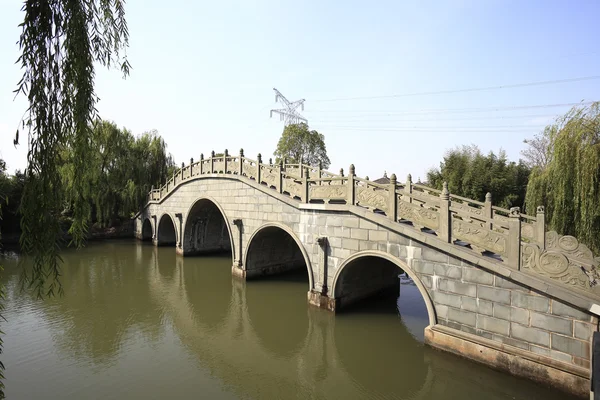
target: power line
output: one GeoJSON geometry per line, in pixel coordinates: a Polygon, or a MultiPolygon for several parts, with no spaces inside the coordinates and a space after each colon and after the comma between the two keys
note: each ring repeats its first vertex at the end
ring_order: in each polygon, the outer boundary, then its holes
{"type": "Polygon", "coordinates": [[[322,110],[310,111],[314,113],[332,113],[336,112],[367,113],[390,115],[419,115],[432,114],[455,113],[468,113],[505,111],[509,111],[529,109],[539,109],[563,107],[581,106],[593,104],[596,101],[590,101],[586,102],[571,103],[555,104],[538,105],[522,106],[500,106],[481,108],[436,109],[425,109],[414,111],[405,111],[401,112],[395,111],[370,111],[348,110],[322,110]]]}
{"type": "Polygon", "coordinates": [[[356,131],[369,131],[373,132],[377,131],[386,132],[421,132],[425,133],[429,132],[468,133],[485,133],[528,132],[540,129],[533,127],[531,129],[525,128],[517,128],[513,129],[509,128],[500,129],[486,128],[439,128],[441,129],[433,128],[413,128],[409,127],[393,128],[363,127],[354,127],[332,126],[327,127],[327,129],[333,130],[356,131]]]}
{"type": "Polygon", "coordinates": [[[363,100],[409,97],[417,96],[434,95],[460,93],[495,90],[503,89],[527,87],[576,82],[595,80],[600,79],[600,75],[555,80],[531,82],[496,86],[462,89],[433,91],[425,92],[418,92],[402,94],[385,95],[338,98],[318,100],[311,100],[314,102],[331,102],[340,101],[363,100]]]}
{"type": "Polygon", "coordinates": [[[534,125],[515,125],[493,126],[421,126],[417,125],[413,126],[382,127],[376,126],[356,126],[358,125],[350,126],[330,125],[324,124],[318,124],[318,126],[325,127],[331,127],[343,129],[353,129],[355,128],[366,129],[435,129],[445,130],[446,129],[471,129],[475,130],[484,129],[537,129],[546,126],[542,124],[534,125]]]}
{"type": "MultiPolygon", "coordinates": [[[[337,116],[323,116],[316,119],[312,119],[313,121],[322,122],[334,122],[339,121],[344,122],[348,121],[349,122],[417,122],[458,121],[494,120],[530,118],[555,118],[557,114],[548,114],[544,115],[536,114],[528,114],[524,115],[493,116],[479,117],[457,118],[437,118],[433,119],[429,118],[425,119],[389,119],[386,115],[382,115],[380,120],[372,119],[365,119],[360,116],[339,117],[337,116]]],[[[376,118],[380,116],[374,116],[373,117],[365,116],[368,118],[376,118]]]]}

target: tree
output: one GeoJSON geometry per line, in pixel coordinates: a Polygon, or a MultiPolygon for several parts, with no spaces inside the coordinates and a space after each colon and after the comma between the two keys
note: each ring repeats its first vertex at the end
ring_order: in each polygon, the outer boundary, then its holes
{"type": "MultiPolygon", "coordinates": [[[[77,246],[82,246],[87,231],[89,215],[90,180],[85,167],[92,137],[91,123],[95,118],[97,97],[94,90],[95,62],[107,67],[118,62],[125,77],[129,74],[130,65],[126,57],[122,59],[119,54],[128,46],[128,34],[123,0],[57,0],[53,1],[25,0],[22,10],[25,12],[19,43],[21,54],[18,60],[24,72],[15,92],[27,96],[29,104],[20,128],[28,130],[28,163],[25,173],[27,178],[21,204],[22,226],[21,249],[32,256],[32,268],[23,272],[23,284],[34,289],[39,297],[61,293],[58,246],[61,236],[58,217],[63,198],[58,188],[61,184],[60,166],[62,149],[69,146],[72,150],[73,174],[72,178],[74,215],[70,231],[77,246]]],[[[19,129],[14,142],[19,142],[19,129]]]]}
{"type": "Polygon", "coordinates": [[[575,107],[559,118],[552,124],[546,127],[543,134],[547,141],[545,157],[547,164],[539,164],[534,167],[528,183],[526,200],[528,213],[533,214],[537,205],[544,205],[546,218],[549,227],[561,234],[572,235],[588,245],[593,252],[600,253],[600,101],[586,107],[575,107]]]}
{"type": "Polygon", "coordinates": [[[523,206],[530,169],[521,160],[517,163],[508,161],[505,152],[501,150],[498,155],[491,152],[486,156],[481,153],[477,146],[465,146],[448,151],[440,165],[440,169],[433,169],[427,172],[428,184],[441,190],[443,182],[447,182],[450,193],[484,202],[486,193],[492,193],[494,203],[502,207],[509,208],[515,206],[523,206]]]}
{"type": "Polygon", "coordinates": [[[329,168],[330,162],[326,149],[324,135],[314,130],[310,131],[306,123],[299,124],[292,124],[285,127],[281,137],[278,142],[276,151],[274,153],[277,163],[285,157],[289,163],[302,163],[317,167],[320,161],[323,169],[329,168]]]}
{"type": "Polygon", "coordinates": [[[541,169],[545,169],[551,160],[552,153],[551,148],[552,145],[551,138],[554,134],[555,126],[552,125],[545,128],[543,132],[537,134],[531,139],[525,139],[523,142],[529,146],[520,152],[525,158],[525,162],[529,168],[540,167],[541,169]]]}

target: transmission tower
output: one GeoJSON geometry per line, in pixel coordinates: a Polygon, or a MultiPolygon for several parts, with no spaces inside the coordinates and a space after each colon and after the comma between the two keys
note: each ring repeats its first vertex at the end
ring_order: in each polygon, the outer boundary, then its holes
{"type": "Polygon", "coordinates": [[[275,102],[279,101],[286,107],[279,109],[272,109],[270,112],[270,116],[271,118],[274,112],[280,115],[280,119],[285,121],[285,126],[292,124],[296,124],[302,122],[308,123],[307,119],[302,116],[297,110],[299,107],[304,111],[304,103],[305,99],[298,100],[293,102],[291,102],[280,92],[275,88],[272,89],[276,92],[275,102]]]}

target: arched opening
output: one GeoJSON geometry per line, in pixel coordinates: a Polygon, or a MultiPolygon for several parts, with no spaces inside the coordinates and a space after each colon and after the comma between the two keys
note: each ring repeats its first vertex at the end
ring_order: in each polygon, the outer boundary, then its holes
{"type": "Polygon", "coordinates": [[[432,304],[428,294],[416,275],[401,261],[387,253],[375,251],[358,252],[350,257],[339,267],[334,278],[332,290],[336,300],[336,313],[335,334],[335,346],[344,369],[367,391],[385,397],[405,394],[411,397],[425,388],[429,367],[424,351],[424,329],[436,320],[432,304]],[[386,366],[384,368],[368,368],[374,365],[386,366]],[[355,351],[357,346],[363,350],[359,353],[355,351]],[[399,385],[398,376],[404,377],[399,385]]]}
{"type": "Polygon", "coordinates": [[[312,287],[312,275],[309,260],[300,242],[295,237],[293,233],[286,227],[274,224],[270,224],[256,231],[250,239],[247,247],[244,264],[246,267],[246,279],[251,278],[269,275],[274,275],[294,271],[306,271],[310,287],[312,287]]]}
{"type": "Polygon", "coordinates": [[[157,233],[157,244],[160,246],[171,246],[176,244],[176,232],[175,225],[172,219],[169,214],[163,214],[159,221],[157,233]]]}
{"type": "Polygon", "coordinates": [[[142,240],[144,241],[148,241],[152,239],[152,226],[150,220],[147,218],[145,218],[142,227],[142,240]]]}
{"type": "Polygon", "coordinates": [[[248,314],[253,329],[265,349],[280,358],[289,358],[300,349],[308,333],[308,316],[306,312],[306,284],[312,285],[312,276],[308,259],[301,244],[289,228],[276,224],[269,224],[256,231],[249,241],[246,252],[246,279],[262,277],[246,285],[245,290],[248,314]]]}
{"type": "Polygon", "coordinates": [[[188,212],[185,224],[182,247],[183,246],[183,255],[213,254],[220,253],[225,253],[232,254],[232,242],[230,230],[223,213],[219,207],[211,200],[204,198],[196,201],[188,212]]]}

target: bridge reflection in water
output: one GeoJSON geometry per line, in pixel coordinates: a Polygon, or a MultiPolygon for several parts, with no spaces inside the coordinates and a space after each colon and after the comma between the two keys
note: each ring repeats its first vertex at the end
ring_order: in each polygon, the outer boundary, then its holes
{"type": "Polygon", "coordinates": [[[280,399],[305,398],[349,399],[505,399],[565,398],[536,385],[422,345],[422,328],[428,324],[427,312],[418,289],[409,283],[401,286],[398,303],[398,286],[369,300],[358,301],[337,314],[306,306],[307,269],[248,281],[231,278],[231,256],[180,257],[175,255],[172,248],[153,247],[142,243],[94,244],[81,252],[66,252],[63,281],[67,296],[44,302],[36,302],[16,290],[17,270],[8,265],[9,311],[9,337],[15,329],[10,324],[28,314],[33,332],[47,325],[53,339],[45,345],[58,352],[63,363],[44,372],[32,367],[45,361],[34,357],[51,350],[39,350],[25,331],[23,345],[18,356],[7,349],[9,374],[28,373],[28,383],[22,385],[20,393],[30,393],[33,385],[48,398],[59,398],[67,392],[76,398],[92,393],[100,398],[127,398],[124,393],[152,398],[167,393],[173,398],[225,398],[280,399]],[[56,394],[43,386],[51,381],[56,385],[56,394]]]}

